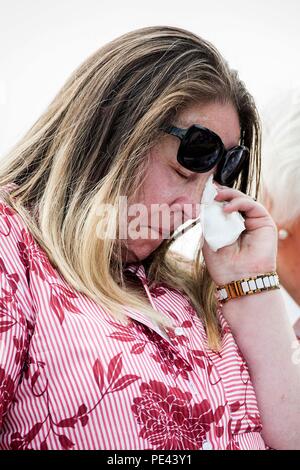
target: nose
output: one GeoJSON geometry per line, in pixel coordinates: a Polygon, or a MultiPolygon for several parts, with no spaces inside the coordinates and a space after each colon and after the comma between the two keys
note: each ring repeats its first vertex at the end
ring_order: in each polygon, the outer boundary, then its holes
{"type": "Polygon", "coordinates": [[[198,217],[200,216],[200,199],[197,199],[189,198],[189,201],[185,203],[184,204],[184,215],[185,223],[187,220],[199,218],[198,217]]]}
{"type": "Polygon", "coordinates": [[[188,192],[186,192],[184,197],[187,205],[187,214],[188,219],[195,219],[200,216],[201,202],[202,196],[204,189],[206,183],[209,178],[214,172],[213,170],[205,174],[197,175],[199,177],[195,179],[194,184],[190,186],[188,192]]]}
{"type": "Polygon", "coordinates": [[[200,206],[202,191],[197,191],[189,192],[191,191],[186,191],[184,195],[180,198],[180,202],[178,199],[177,205],[179,202],[183,217],[183,223],[187,222],[189,220],[198,218],[200,215],[200,210],[201,204],[200,206]]]}

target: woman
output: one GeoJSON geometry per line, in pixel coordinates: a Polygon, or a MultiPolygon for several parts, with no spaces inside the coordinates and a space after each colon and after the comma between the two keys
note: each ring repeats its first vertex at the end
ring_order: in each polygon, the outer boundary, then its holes
{"type": "Polygon", "coordinates": [[[263,184],[262,199],[278,228],[278,245],[277,264],[288,312],[290,320],[298,337],[300,338],[300,295],[299,291],[300,279],[300,198],[299,182],[300,172],[300,91],[292,89],[282,93],[267,106],[264,111],[264,130],[262,168],[262,178],[263,184]]]}
{"type": "Polygon", "coordinates": [[[250,196],[252,182],[258,177],[260,131],[258,115],[253,100],[238,77],[210,43],[187,31],[172,27],[159,26],[140,29],[119,37],[88,58],[72,76],[43,115],[2,164],[0,181],[2,189],[1,221],[2,321],[2,402],[1,449],[233,449],[300,448],[299,412],[300,408],[300,368],[291,359],[294,333],[287,319],[283,301],[274,279],[276,264],[276,227],[268,212],[250,196]],[[243,211],[246,230],[237,242],[214,252],[205,244],[199,250],[193,267],[168,251],[175,232],[182,223],[197,216],[203,189],[211,173],[220,185],[216,200],[229,202],[224,211],[243,211]],[[240,295],[234,299],[220,300],[220,288],[232,281],[254,278],[262,274],[268,281],[267,287],[255,288],[259,295],[240,295]],[[118,207],[122,197],[127,198],[129,210],[118,207]],[[162,204],[164,222],[156,221],[162,204]],[[202,252],[206,264],[199,261],[202,252]]]}

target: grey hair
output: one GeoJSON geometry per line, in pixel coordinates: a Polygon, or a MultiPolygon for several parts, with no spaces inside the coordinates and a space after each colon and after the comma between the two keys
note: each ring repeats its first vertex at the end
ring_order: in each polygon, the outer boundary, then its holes
{"type": "Polygon", "coordinates": [[[300,89],[290,89],[276,97],[262,112],[262,183],[270,199],[271,205],[270,212],[276,223],[282,225],[292,222],[300,216],[300,89]]]}

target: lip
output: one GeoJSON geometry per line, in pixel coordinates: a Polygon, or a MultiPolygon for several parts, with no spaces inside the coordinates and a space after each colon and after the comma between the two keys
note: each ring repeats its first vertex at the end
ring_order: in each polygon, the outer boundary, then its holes
{"type": "Polygon", "coordinates": [[[170,236],[173,230],[173,228],[170,228],[170,230],[164,230],[161,228],[147,226],[152,230],[153,230],[157,231],[160,235],[166,236],[164,235],[170,236]]]}

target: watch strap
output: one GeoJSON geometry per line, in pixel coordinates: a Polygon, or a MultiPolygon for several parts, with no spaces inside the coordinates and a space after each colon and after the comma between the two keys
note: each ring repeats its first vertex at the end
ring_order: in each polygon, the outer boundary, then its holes
{"type": "Polygon", "coordinates": [[[225,302],[232,299],[261,292],[280,288],[279,278],[277,272],[270,272],[253,277],[245,278],[238,280],[233,281],[227,284],[217,287],[217,297],[219,301],[225,302]]]}

